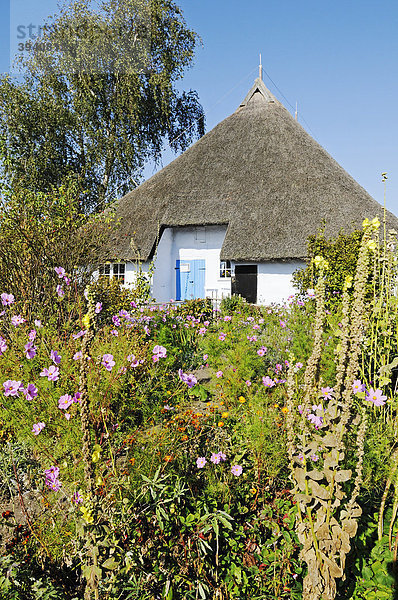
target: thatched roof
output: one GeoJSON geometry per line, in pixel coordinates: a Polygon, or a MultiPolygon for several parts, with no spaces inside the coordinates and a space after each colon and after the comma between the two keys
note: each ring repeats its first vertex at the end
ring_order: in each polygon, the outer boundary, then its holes
{"type": "MultiPolygon", "coordinates": [[[[151,256],[159,229],[169,226],[196,226],[220,224],[228,225],[221,253],[221,259],[260,261],[306,258],[306,242],[309,235],[316,233],[325,220],[325,236],[336,236],[343,227],[346,231],[361,227],[364,218],[382,217],[383,209],[293,118],[258,78],[239,108],[172,162],[140,186],[119,200],[116,212],[120,225],[112,234],[112,258],[122,260],[135,260],[138,254],[132,246],[139,248],[140,257],[144,260],[151,256]]],[[[398,219],[391,213],[387,213],[388,226],[398,230],[398,219]]]]}

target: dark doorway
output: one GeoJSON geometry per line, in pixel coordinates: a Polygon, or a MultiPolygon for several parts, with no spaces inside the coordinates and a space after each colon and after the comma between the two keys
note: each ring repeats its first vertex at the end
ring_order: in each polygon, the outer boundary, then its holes
{"type": "Polygon", "coordinates": [[[235,265],[235,275],[232,279],[232,294],[239,295],[246,299],[247,302],[252,303],[257,303],[257,265],[235,265]]]}

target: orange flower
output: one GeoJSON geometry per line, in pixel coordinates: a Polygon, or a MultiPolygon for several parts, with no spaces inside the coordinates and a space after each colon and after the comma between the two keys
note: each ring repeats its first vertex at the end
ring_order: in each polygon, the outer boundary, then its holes
{"type": "Polygon", "coordinates": [[[238,398],[239,402],[244,403],[246,402],[246,399],[242,396],[241,396],[238,398]]]}
{"type": "Polygon", "coordinates": [[[165,462],[170,462],[173,458],[173,456],[171,455],[166,455],[164,458],[165,462]]]}
{"type": "Polygon", "coordinates": [[[285,405],[281,410],[282,413],[286,414],[288,411],[288,409],[285,405]]]}
{"type": "Polygon", "coordinates": [[[226,418],[230,415],[229,414],[228,412],[223,412],[221,416],[223,417],[221,418],[226,418]]]}
{"type": "Polygon", "coordinates": [[[218,424],[219,427],[221,427],[225,424],[224,423],[223,421],[219,421],[218,424]]]}

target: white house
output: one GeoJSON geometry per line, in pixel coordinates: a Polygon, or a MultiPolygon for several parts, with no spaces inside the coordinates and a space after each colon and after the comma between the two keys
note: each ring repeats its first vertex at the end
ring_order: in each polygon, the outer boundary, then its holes
{"type": "MultiPolygon", "coordinates": [[[[152,295],[158,301],[227,296],[233,293],[241,294],[250,302],[264,304],[282,301],[295,291],[290,278],[296,269],[305,265],[307,239],[323,225],[326,236],[336,236],[342,228],[348,231],[360,227],[364,217],[382,216],[382,208],[299,124],[265,86],[260,76],[238,109],[157,174],[118,201],[116,208],[117,226],[111,232],[110,260],[114,263],[104,266],[103,271],[120,279],[127,285],[133,285],[138,262],[146,272],[153,260],[152,295]]],[[[398,219],[388,212],[388,225],[398,230],[398,219]]]]}

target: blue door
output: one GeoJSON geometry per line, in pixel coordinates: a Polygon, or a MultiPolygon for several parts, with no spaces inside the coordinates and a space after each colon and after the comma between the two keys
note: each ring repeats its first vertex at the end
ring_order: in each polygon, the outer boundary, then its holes
{"type": "Polygon", "coordinates": [[[196,260],[176,260],[176,300],[184,300],[196,298],[204,298],[205,280],[205,260],[194,259],[196,260]]]}

